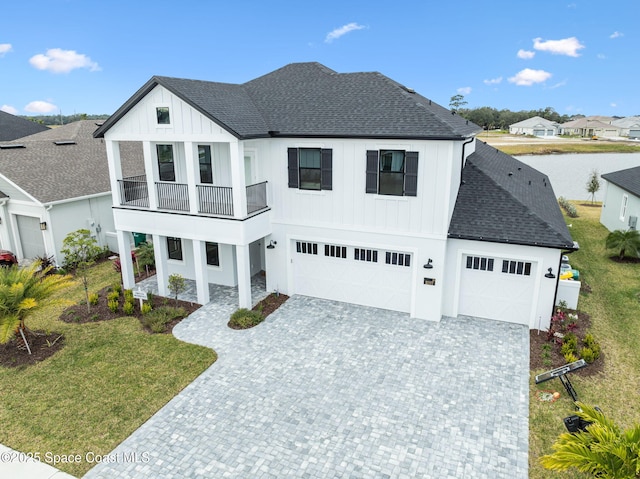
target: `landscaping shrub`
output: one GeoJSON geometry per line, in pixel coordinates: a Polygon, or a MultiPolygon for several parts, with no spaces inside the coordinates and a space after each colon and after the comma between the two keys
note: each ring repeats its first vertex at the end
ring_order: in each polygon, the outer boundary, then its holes
{"type": "Polygon", "coordinates": [[[117,299],[112,299],[108,300],[108,308],[114,313],[116,313],[118,311],[119,303],[117,299]]]}
{"type": "Polygon", "coordinates": [[[99,301],[99,295],[96,293],[91,293],[89,296],[89,303],[93,306],[97,305],[99,301]]]}
{"type": "Polygon", "coordinates": [[[126,315],[132,315],[134,312],[134,303],[131,301],[126,300],[124,303],[123,308],[123,313],[126,315]]]}
{"type": "Polygon", "coordinates": [[[578,215],[576,207],[566,199],[562,196],[558,198],[558,202],[563,209],[564,209],[568,216],[574,218],[578,217],[578,215]]]}
{"type": "Polygon", "coordinates": [[[122,285],[118,282],[112,285],[110,289],[111,291],[119,293],[117,294],[119,295],[122,291],[122,285]]]}
{"type": "Polygon", "coordinates": [[[142,324],[153,332],[156,333],[160,333],[164,332],[168,323],[175,319],[181,318],[185,317],[187,313],[185,309],[178,307],[163,306],[145,314],[142,320],[142,324]]]}
{"type": "Polygon", "coordinates": [[[260,312],[256,311],[249,310],[245,308],[240,308],[234,312],[231,316],[229,321],[228,326],[234,329],[247,329],[253,327],[262,322],[264,318],[260,312]]]}
{"type": "Polygon", "coordinates": [[[133,302],[134,297],[133,295],[133,291],[130,289],[128,289],[124,291],[124,297],[125,301],[128,301],[133,302]]]}
{"type": "Polygon", "coordinates": [[[146,302],[142,304],[141,312],[143,315],[147,314],[152,311],[152,307],[150,303],[148,302],[146,302]]]}
{"type": "Polygon", "coordinates": [[[107,294],[107,298],[108,302],[114,301],[117,303],[119,299],[120,295],[119,292],[115,291],[112,291],[107,294]]]}
{"type": "Polygon", "coordinates": [[[583,347],[580,352],[581,357],[586,363],[590,364],[594,362],[596,358],[594,353],[591,349],[587,347],[583,347]]]}

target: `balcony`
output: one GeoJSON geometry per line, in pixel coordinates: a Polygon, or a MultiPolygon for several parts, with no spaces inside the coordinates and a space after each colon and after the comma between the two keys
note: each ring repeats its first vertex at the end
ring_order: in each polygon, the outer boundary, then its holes
{"type": "MultiPolygon", "coordinates": [[[[198,201],[198,213],[205,215],[228,217],[233,217],[234,211],[232,188],[199,184],[195,185],[198,201]]],[[[155,182],[158,209],[183,212],[190,212],[189,191],[189,185],[175,182],[155,182]]],[[[120,195],[120,205],[124,206],[149,209],[150,207],[146,175],[139,175],[118,180],[120,195]]],[[[268,208],[266,189],[267,181],[246,186],[247,215],[268,208]]]]}

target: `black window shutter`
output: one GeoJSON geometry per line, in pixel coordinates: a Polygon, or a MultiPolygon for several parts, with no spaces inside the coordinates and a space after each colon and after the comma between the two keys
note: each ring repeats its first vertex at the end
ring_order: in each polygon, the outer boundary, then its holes
{"type": "Polygon", "coordinates": [[[332,149],[321,149],[321,190],[332,190],[332,149]]]}
{"type": "Polygon", "coordinates": [[[366,193],[378,193],[378,150],[367,150],[366,163],[366,193]]]}
{"type": "Polygon", "coordinates": [[[417,196],[417,183],[418,161],[418,152],[405,152],[405,167],[404,188],[404,192],[405,196],[417,196]]]}
{"type": "Polygon", "coordinates": [[[298,188],[299,186],[298,156],[298,148],[288,148],[288,188],[298,188]]]}

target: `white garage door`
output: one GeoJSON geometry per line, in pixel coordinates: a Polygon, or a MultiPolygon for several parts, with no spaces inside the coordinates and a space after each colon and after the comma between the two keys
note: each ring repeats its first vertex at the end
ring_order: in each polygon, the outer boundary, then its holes
{"type": "Polygon", "coordinates": [[[315,297],[405,312],[410,312],[411,290],[411,275],[413,264],[413,257],[407,253],[380,249],[358,248],[336,244],[328,244],[305,241],[293,241],[293,280],[295,293],[315,297]]]}
{"type": "Polygon", "coordinates": [[[459,314],[479,317],[529,325],[532,312],[533,298],[537,264],[529,261],[491,257],[465,256],[463,260],[461,276],[459,314]]]}
{"type": "Polygon", "coordinates": [[[16,219],[20,243],[22,247],[22,254],[23,258],[31,259],[42,256],[46,254],[44,245],[43,234],[40,228],[40,218],[20,215],[16,215],[16,219]]]}

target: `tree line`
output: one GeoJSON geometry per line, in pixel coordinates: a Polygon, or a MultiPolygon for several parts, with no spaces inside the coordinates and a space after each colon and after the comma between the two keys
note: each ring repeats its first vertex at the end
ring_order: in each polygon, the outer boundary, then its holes
{"type": "Polygon", "coordinates": [[[80,113],[81,114],[63,115],[58,114],[56,115],[45,115],[31,116],[21,115],[21,117],[39,124],[47,126],[58,125],[63,125],[81,120],[106,120],[111,115],[104,114],[100,115],[80,113]]]}
{"type": "Polygon", "coordinates": [[[456,110],[456,113],[468,120],[486,129],[499,129],[508,130],[510,125],[527,119],[536,116],[544,118],[550,121],[562,124],[572,120],[585,117],[582,115],[559,115],[552,107],[536,110],[525,110],[514,112],[507,109],[498,110],[490,107],[481,107],[472,109],[460,108],[456,110]]]}

